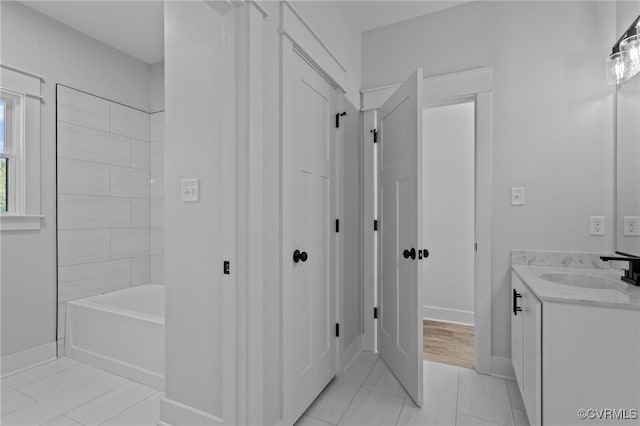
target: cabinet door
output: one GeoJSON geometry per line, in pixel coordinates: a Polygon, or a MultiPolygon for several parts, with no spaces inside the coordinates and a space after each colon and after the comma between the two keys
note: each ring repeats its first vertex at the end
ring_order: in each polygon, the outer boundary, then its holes
{"type": "Polygon", "coordinates": [[[523,323],[523,382],[524,391],[522,395],[526,410],[532,425],[538,425],[542,424],[541,413],[541,379],[542,375],[541,368],[541,304],[525,285],[523,287],[521,304],[523,311],[521,311],[523,323]]]}
{"type": "Polygon", "coordinates": [[[521,299],[516,296],[522,295],[524,290],[524,286],[518,277],[512,272],[512,288],[510,301],[511,303],[510,309],[511,313],[511,341],[512,363],[519,388],[522,394],[524,381],[523,372],[523,352],[524,348],[523,337],[524,315],[514,308],[522,305],[521,299]]]}

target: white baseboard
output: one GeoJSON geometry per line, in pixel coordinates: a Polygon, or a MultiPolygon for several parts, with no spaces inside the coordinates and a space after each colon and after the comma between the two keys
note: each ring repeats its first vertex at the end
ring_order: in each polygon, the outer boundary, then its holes
{"type": "Polygon", "coordinates": [[[213,415],[173,400],[163,397],[160,401],[160,420],[159,424],[167,425],[182,426],[194,425],[203,426],[211,426],[224,424],[223,419],[213,415]]]}
{"type": "Polygon", "coordinates": [[[17,373],[28,368],[54,360],[57,358],[56,351],[57,344],[55,341],[43,345],[20,352],[2,357],[1,360],[1,364],[0,373],[2,377],[17,373]]]}
{"type": "Polygon", "coordinates": [[[354,361],[355,361],[362,350],[362,335],[358,335],[349,345],[344,351],[341,355],[340,360],[340,365],[339,372],[341,373],[347,370],[354,361]]]}
{"type": "Polygon", "coordinates": [[[505,357],[495,356],[491,356],[491,375],[494,376],[510,380],[516,380],[511,358],[505,357]]]}
{"type": "Polygon", "coordinates": [[[423,305],[423,318],[429,320],[454,323],[473,326],[474,324],[474,311],[466,311],[423,305]]]}

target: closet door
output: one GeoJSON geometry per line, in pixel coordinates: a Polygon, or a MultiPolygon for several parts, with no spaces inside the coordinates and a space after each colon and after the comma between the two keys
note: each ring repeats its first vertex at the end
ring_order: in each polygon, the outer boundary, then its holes
{"type": "Polygon", "coordinates": [[[418,406],[422,406],[423,386],[423,331],[420,307],[421,296],[419,259],[423,259],[419,252],[422,248],[420,236],[422,235],[421,217],[418,213],[422,202],[421,175],[422,113],[422,69],[416,69],[379,109],[377,128],[379,139],[378,153],[379,169],[379,261],[378,298],[379,302],[378,347],[381,357],[418,406]]]}
{"type": "Polygon", "coordinates": [[[283,238],[283,287],[284,369],[286,401],[292,401],[290,407],[285,407],[285,417],[295,421],[306,409],[335,375],[337,370],[335,324],[335,290],[333,285],[332,244],[335,233],[332,227],[335,207],[332,170],[335,154],[335,133],[330,126],[336,110],[337,93],[335,89],[307,62],[292,49],[284,51],[283,87],[283,167],[282,184],[283,216],[282,220],[283,238]]]}

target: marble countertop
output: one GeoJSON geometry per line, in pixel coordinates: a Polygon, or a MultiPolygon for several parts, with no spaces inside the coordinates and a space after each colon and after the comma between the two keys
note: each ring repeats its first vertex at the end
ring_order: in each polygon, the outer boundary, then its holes
{"type": "Polygon", "coordinates": [[[623,289],[600,289],[577,287],[556,283],[541,279],[540,275],[546,273],[574,273],[620,280],[621,272],[611,269],[580,267],[546,266],[523,264],[513,264],[512,269],[515,273],[532,291],[542,302],[546,301],[568,303],[587,304],[618,308],[640,310],[640,288],[629,284],[623,289]]]}

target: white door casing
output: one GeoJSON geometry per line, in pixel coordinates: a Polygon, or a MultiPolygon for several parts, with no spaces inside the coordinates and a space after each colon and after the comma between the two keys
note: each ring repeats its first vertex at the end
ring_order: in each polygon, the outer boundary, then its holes
{"type": "Polygon", "coordinates": [[[421,271],[418,251],[422,249],[422,219],[418,213],[422,202],[422,116],[423,112],[422,69],[417,69],[400,86],[379,109],[377,126],[378,136],[379,203],[378,250],[378,296],[379,318],[377,322],[378,349],[382,358],[418,406],[422,405],[423,387],[422,370],[423,332],[422,325],[420,279],[421,271]]]}
{"type": "Polygon", "coordinates": [[[294,423],[336,374],[337,366],[334,327],[336,317],[333,252],[335,245],[333,227],[336,200],[332,174],[335,160],[335,133],[331,127],[332,119],[336,111],[337,91],[289,45],[283,48],[283,130],[282,219],[283,241],[282,251],[283,285],[283,320],[284,336],[283,369],[285,384],[285,419],[294,423]],[[293,254],[295,250],[306,253],[307,258],[294,263],[293,254]]]}

